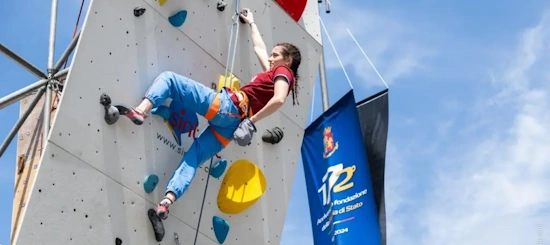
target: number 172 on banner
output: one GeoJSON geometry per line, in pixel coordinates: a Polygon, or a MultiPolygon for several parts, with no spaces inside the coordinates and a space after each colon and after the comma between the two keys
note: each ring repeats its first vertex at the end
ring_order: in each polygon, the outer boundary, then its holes
{"type": "Polygon", "coordinates": [[[354,183],[350,181],[357,167],[354,165],[344,168],[342,163],[333,166],[330,166],[322,179],[323,183],[322,187],[318,189],[318,193],[321,193],[323,198],[323,205],[327,205],[331,202],[330,192],[332,189],[334,193],[342,192],[354,186],[354,183]],[[345,173],[346,174],[345,178],[338,183],[336,183],[340,176],[345,173]],[[326,182],[328,177],[328,183],[326,182]]]}

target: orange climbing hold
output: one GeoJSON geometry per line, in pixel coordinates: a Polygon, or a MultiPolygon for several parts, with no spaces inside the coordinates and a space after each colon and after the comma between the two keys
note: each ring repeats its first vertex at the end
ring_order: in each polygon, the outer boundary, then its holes
{"type": "Polygon", "coordinates": [[[222,182],[222,184],[218,193],[217,202],[219,210],[227,214],[237,214],[242,212],[250,207],[262,196],[266,189],[266,181],[263,172],[253,163],[247,160],[242,159],[235,162],[228,170],[222,182]]]}

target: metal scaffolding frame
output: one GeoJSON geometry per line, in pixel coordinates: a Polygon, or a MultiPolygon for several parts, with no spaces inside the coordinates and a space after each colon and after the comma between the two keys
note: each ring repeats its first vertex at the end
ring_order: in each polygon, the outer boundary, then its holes
{"type": "Polygon", "coordinates": [[[52,98],[52,92],[56,91],[64,83],[59,80],[65,79],[71,67],[61,70],[61,68],[75,48],[80,36],[80,31],[75,36],[58,61],[54,66],[55,40],[57,21],[58,0],[52,0],[49,39],[49,48],[47,64],[47,73],[41,71],[35,66],[8,48],[4,44],[0,43],[0,51],[17,63],[40,79],[36,82],[6,96],[0,99],[0,110],[14,103],[31,94],[38,92],[36,96],[29,107],[18,120],[0,147],[0,159],[30,114],[35,108],[42,95],[45,95],[42,113],[43,130],[42,135],[43,146],[46,145],[49,132],[52,98]]]}

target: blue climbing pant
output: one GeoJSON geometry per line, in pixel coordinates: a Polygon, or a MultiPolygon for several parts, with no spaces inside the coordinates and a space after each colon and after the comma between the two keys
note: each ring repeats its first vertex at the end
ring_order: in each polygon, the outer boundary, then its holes
{"type": "Polygon", "coordinates": [[[208,87],[187,77],[168,71],[159,74],[144,96],[153,103],[153,108],[158,108],[168,97],[182,105],[185,110],[193,111],[206,118],[209,122],[209,126],[201,132],[192,144],[168,182],[166,193],[173,192],[178,200],[187,189],[196,174],[196,169],[209,159],[222,150],[230,141],[241,120],[238,108],[232,101],[229,93],[223,88],[219,93],[208,87]]]}

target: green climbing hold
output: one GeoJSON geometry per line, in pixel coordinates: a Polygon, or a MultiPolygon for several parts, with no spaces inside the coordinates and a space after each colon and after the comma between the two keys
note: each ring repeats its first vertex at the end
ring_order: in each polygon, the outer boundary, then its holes
{"type": "Polygon", "coordinates": [[[215,178],[219,178],[224,172],[227,166],[227,161],[226,159],[222,159],[214,165],[210,170],[210,175],[215,178]]]}
{"type": "Polygon", "coordinates": [[[147,192],[145,193],[150,193],[154,190],[157,185],[159,181],[159,179],[157,175],[152,174],[147,176],[144,179],[143,186],[144,184],[144,190],[147,192]]]}
{"type": "Polygon", "coordinates": [[[226,239],[230,228],[228,223],[223,219],[219,217],[215,216],[213,218],[213,228],[215,235],[217,239],[220,244],[223,244],[225,240],[226,239]]]}
{"type": "Polygon", "coordinates": [[[187,11],[186,10],[182,10],[177,13],[169,17],[168,19],[170,23],[171,24],[176,27],[178,27],[182,26],[186,19],[187,15],[187,11]]]}

